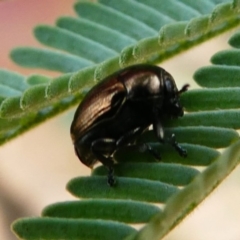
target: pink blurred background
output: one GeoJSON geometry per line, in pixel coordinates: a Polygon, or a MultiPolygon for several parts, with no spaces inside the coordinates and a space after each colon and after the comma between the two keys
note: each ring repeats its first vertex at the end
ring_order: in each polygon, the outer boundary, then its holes
{"type": "MultiPolygon", "coordinates": [[[[2,146],[0,152],[0,239],[13,240],[17,238],[10,232],[10,223],[17,218],[27,216],[39,216],[44,207],[54,202],[74,199],[65,189],[66,183],[72,178],[83,174],[87,175],[91,172],[79,162],[75,156],[69,134],[69,129],[74,109],[73,109],[43,124],[2,146]]],[[[23,74],[44,73],[54,76],[58,74],[41,70],[25,69],[12,63],[8,55],[10,50],[17,46],[40,46],[32,35],[33,26],[44,23],[53,25],[58,16],[65,15],[75,15],[72,6],[75,1],[54,0],[50,1],[44,0],[10,0],[8,1],[0,1],[0,31],[1,35],[0,58],[0,67],[19,72],[23,74]]],[[[240,171],[238,167],[228,178],[210,197],[206,200],[177,228],[163,239],[168,240],[181,239],[208,240],[212,239],[225,240],[240,240],[240,230],[239,226],[240,220],[240,171]]],[[[184,83],[189,82],[194,72],[198,67],[209,64],[208,60],[212,54],[221,49],[228,47],[226,43],[230,33],[227,33],[218,38],[173,59],[162,64],[177,80],[180,87],[184,83]]],[[[196,86],[191,83],[191,87],[196,86]]]]}

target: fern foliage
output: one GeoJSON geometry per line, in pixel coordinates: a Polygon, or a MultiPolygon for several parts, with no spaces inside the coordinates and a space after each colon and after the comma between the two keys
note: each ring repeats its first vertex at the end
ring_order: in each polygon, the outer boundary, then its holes
{"type": "Polygon", "coordinates": [[[83,97],[87,89],[111,73],[121,68],[141,62],[158,63],[185,50],[238,24],[239,18],[238,12],[240,7],[239,1],[235,0],[231,2],[225,1],[219,5],[215,4],[219,2],[202,0],[200,4],[185,0],[178,1],[172,0],[166,4],[162,1],[150,0],[152,1],[139,0],[125,1],[102,0],[98,2],[78,1],[74,7],[80,18],[66,17],[60,17],[56,22],[56,26],[39,25],[34,30],[34,34],[37,40],[50,48],[41,49],[30,47],[18,47],[11,52],[11,58],[19,65],[32,68],[42,68],[59,72],[64,74],[59,77],[52,79],[42,75],[24,76],[5,70],[0,70],[0,125],[3,126],[0,131],[0,143],[3,143],[45,120],[67,109],[72,106],[83,97]]]}
{"type": "MultiPolygon", "coordinates": [[[[240,140],[236,129],[240,129],[239,92],[239,49],[240,43],[239,34],[235,34],[229,41],[233,49],[220,52],[212,57],[213,65],[201,68],[194,74],[194,79],[201,88],[196,90],[191,90],[182,95],[181,101],[188,112],[183,118],[165,123],[167,136],[174,132],[181,145],[188,151],[188,157],[184,159],[180,157],[168,146],[158,144],[151,130],[141,137],[162,154],[162,160],[159,164],[149,155],[137,152],[129,146],[116,152],[115,157],[119,163],[114,168],[117,178],[117,185],[111,189],[106,183],[106,170],[102,167],[95,168],[91,176],[72,179],[67,185],[68,191],[81,200],[58,203],[47,206],[42,213],[42,217],[18,219],[11,227],[20,239],[114,239],[138,240],[149,239],[153,240],[161,239],[206,197],[239,163],[240,140]],[[134,224],[147,224],[139,231],[135,230],[134,224]],[[218,148],[226,149],[221,155],[218,148]]],[[[98,2],[78,1],[74,6],[79,18],[63,17],[58,19],[55,26],[38,25],[34,30],[35,37],[43,44],[51,48],[41,49],[22,47],[12,50],[11,57],[17,63],[26,67],[43,68],[64,73],[53,80],[43,75],[24,76],[4,70],[0,71],[0,125],[0,142],[3,143],[31,127],[68,108],[81,99],[91,86],[111,73],[123,67],[142,62],[158,63],[206,40],[238,24],[240,4],[237,0],[231,2],[214,0],[209,1],[169,0],[167,5],[165,1],[125,0],[119,1],[111,0],[99,0],[98,2]]]]}

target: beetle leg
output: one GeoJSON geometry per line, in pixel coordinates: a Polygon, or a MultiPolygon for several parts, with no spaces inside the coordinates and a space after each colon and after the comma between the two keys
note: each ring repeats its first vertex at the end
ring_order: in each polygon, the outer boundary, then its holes
{"type": "Polygon", "coordinates": [[[144,152],[148,151],[153,157],[159,161],[161,160],[161,155],[156,151],[148,144],[146,143],[142,143],[144,144],[136,145],[138,148],[140,152],[144,152]]]}
{"type": "Polygon", "coordinates": [[[187,157],[187,151],[180,146],[176,140],[175,134],[172,134],[170,139],[169,140],[170,143],[179,154],[181,157],[187,157]]]}
{"type": "Polygon", "coordinates": [[[99,139],[92,142],[91,149],[93,153],[96,157],[102,164],[108,168],[108,184],[111,186],[113,186],[115,182],[114,176],[114,172],[113,167],[114,162],[111,156],[113,154],[109,154],[109,156],[107,157],[103,154],[107,151],[108,152],[114,152],[116,148],[116,142],[114,139],[110,139],[104,138],[103,139],[99,139]]]}
{"type": "Polygon", "coordinates": [[[118,140],[116,143],[117,146],[120,147],[128,144],[129,143],[133,142],[136,138],[138,136],[142,134],[142,132],[147,128],[145,127],[138,127],[126,133],[119,139],[118,140]]]}
{"type": "Polygon", "coordinates": [[[116,182],[116,181],[114,177],[114,171],[113,167],[109,167],[108,170],[108,181],[107,179],[108,184],[112,187],[116,182]]]}
{"type": "MultiPolygon", "coordinates": [[[[125,145],[126,143],[133,142],[136,138],[138,136],[142,133],[143,133],[146,128],[144,127],[138,127],[127,133],[117,141],[117,147],[125,145]]],[[[145,143],[140,143],[138,144],[134,144],[139,150],[141,152],[146,152],[146,151],[150,153],[155,159],[160,160],[161,160],[161,158],[160,154],[153,149],[149,144],[145,143]]]]}
{"type": "Polygon", "coordinates": [[[158,117],[155,117],[155,120],[153,124],[153,129],[158,140],[162,143],[164,142],[164,130],[162,125],[158,117]]]}
{"type": "MultiPolygon", "coordinates": [[[[163,127],[161,123],[158,119],[156,119],[153,125],[153,129],[157,137],[160,142],[164,143],[164,131],[163,127]]],[[[176,140],[176,138],[174,134],[172,134],[170,138],[169,140],[168,138],[168,143],[170,143],[179,154],[182,157],[186,157],[187,155],[187,151],[180,146],[176,140]]]]}

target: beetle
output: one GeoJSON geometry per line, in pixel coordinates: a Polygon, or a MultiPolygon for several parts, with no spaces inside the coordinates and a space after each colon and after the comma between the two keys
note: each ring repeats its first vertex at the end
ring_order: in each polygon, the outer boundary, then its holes
{"type": "MultiPolygon", "coordinates": [[[[88,92],[76,110],[71,127],[70,131],[76,154],[82,163],[91,168],[99,161],[108,168],[108,183],[110,186],[114,185],[113,167],[114,163],[113,154],[120,148],[127,145],[137,145],[134,140],[152,125],[155,134],[158,140],[162,143],[166,141],[164,134],[164,129],[162,124],[162,120],[176,118],[183,116],[184,112],[179,100],[180,93],[187,91],[189,84],[185,84],[179,92],[172,76],[162,68],[154,65],[142,64],[138,64],[120,70],[107,77],[100,82],[88,92]]],[[[177,142],[173,133],[171,140],[167,140],[181,156],[186,157],[188,153],[177,142]]],[[[138,146],[142,150],[147,151],[156,158],[160,159],[160,157],[146,142],[138,146]]]]}

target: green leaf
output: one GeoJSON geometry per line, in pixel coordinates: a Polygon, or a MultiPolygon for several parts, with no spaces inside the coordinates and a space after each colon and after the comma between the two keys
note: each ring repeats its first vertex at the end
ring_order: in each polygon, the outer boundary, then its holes
{"type": "Polygon", "coordinates": [[[74,201],[69,201],[50,205],[44,209],[42,215],[46,217],[71,218],[99,219],[110,220],[118,221],[128,223],[145,223],[149,221],[152,216],[160,212],[160,208],[153,205],[136,201],[130,200],[110,200],[106,201],[105,199],[88,199],[90,200],[74,201]]]}
{"type": "Polygon", "coordinates": [[[114,29],[111,29],[97,23],[92,22],[86,19],[80,18],[80,19],[69,17],[62,17],[57,20],[56,25],[61,28],[65,29],[72,32],[84,37],[109,48],[113,50],[113,51],[120,52],[123,48],[136,42],[133,38],[127,36],[122,34],[114,29]]]}
{"type": "MultiPolygon", "coordinates": [[[[20,47],[13,50],[10,55],[14,61],[22,66],[34,68],[41,68],[73,75],[65,76],[53,79],[49,79],[39,76],[35,83],[42,84],[42,86],[37,87],[32,84],[28,77],[24,77],[25,87],[18,92],[7,83],[0,84],[0,117],[8,119],[21,118],[25,124],[16,130],[15,125],[12,131],[4,132],[0,137],[5,142],[45,120],[59,113],[76,104],[77,99],[71,95],[77,93],[79,102],[90,87],[110,74],[120,69],[133,64],[145,62],[154,64],[169,58],[239,24],[238,15],[239,5],[237,1],[231,2],[226,1],[218,7],[214,1],[206,1],[202,0],[201,4],[197,3],[191,3],[187,0],[181,1],[169,1],[167,5],[155,0],[147,1],[107,1],[103,0],[97,3],[80,1],[75,4],[75,9],[81,18],[65,17],[60,17],[54,26],[39,25],[34,30],[35,35],[40,42],[52,48],[43,49],[30,47],[20,47]],[[60,105],[56,109],[52,106],[59,100],[68,101],[68,104],[60,105]],[[36,120],[34,123],[28,114],[36,114],[36,120]],[[44,112],[44,118],[41,113],[39,116],[36,112],[44,112]],[[46,84],[45,95],[44,97],[44,84],[46,84]],[[48,113],[44,109],[51,109],[48,113]]],[[[207,72],[207,83],[210,82],[208,77],[211,73],[207,72]]]]}
{"type": "MultiPolygon", "coordinates": [[[[191,112],[194,111],[204,111],[208,110],[227,109],[235,109],[239,108],[240,96],[240,88],[238,87],[221,87],[223,88],[207,89],[202,89],[192,90],[181,96],[181,102],[187,111],[191,112]]],[[[234,81],[233,77],[232,79],[230,73],[228,77],[230,81],[234,81]]],[[[224,83],[226,83],[227,79],[223,79],[224,83]]],[[[210,80],[213,81],[213,79],[210,80]]],[[[239,84],[240,86],[240,81],[239,84]]]]}
{"type": "Polygon", "coordinates": [[[122,199],[129,199],[141,201],[158,202],[164,202],[172,195],[178,191],[178,189],[172,185],[159,182],[155,181],[139,179],[135,178],[119,177],[118,176],[116,185],[112,188],[107,185],[106,177],[96,176],[90,177],[80,177],[72,179],[67,185],[67,189],[75,196],[83,198],[99,198],[122,199]],[[154,194],[157,190],[159,194],[154,194]]]}
{"type": "Polygon", "coordinates": [[[103,61],[107,58],[115,57],[118,53],[106,47],[87,38],[78,35],[73,33],[69,33],[69,31],[55,27],[48,26],[44,25],[40,25],[35,28],[34,33],[36,38],[42,43],[48,46],[53,47],[57,49],[63,50],[73,54],[84,58],[87,57],[86,61],[87,60],[97,63],[103,61]],[[98,51],[93,51],[93,49],[98,49],[98,51]]]}
{"type": "MultiPolygon", "coordinates": [[[[178,142],[183,143],[187,143],[201,145],[214,148],[221,148],[229,146],[232,143],[236,141],[239,137],[238,133],[234,130],[233,129],[210,126],[212,127],[197,126],[191,127],[192,126],[188,126],[186,127],[182,127],[166,128],[165,131],[166,136],[170,136],[174,133],[178,142]]],[[[157,142],[157,138],[152,130],[146,132],[139,138],[139,142],[143,141],[143,140],[147,142],[157,142]]]]}
{"type": "Polygon", "coordinates": [[[212,10],[214,6],[214,2],[212,1],[199,1],[185,0],[181,0],[181,3],[184,4],[189,7],[193,9],[197,9],[195,10],[202,14],[206,14],[208,13],[212,10]]]}
{"type": "Polygon", "coordinates": [[[236,66],[231,66],[225,65],[227,66],[212,65],[214,66],[210,66],[204,67],[195,72],[194,77],[194,78],[199,85],[203,87],[215,88],[228,87],[239,87],[240,85],[239,79],[238,77],[240,72],[240,68],[236,66]]]}
{"type": "Polygon", "coordinates": [[[238,48],[240,48],[240,32],[236,32],[229,40],[229,44],[233,47],[238,48]]]}
{"type": "Polygon", "coordinates": [[[50,82],[50,78],[46,76],[40,75],[36,75],[36,74],[34,75],[30,75],[26,80],[26,82],[30,85],[46,84],[50,82]]]}
{"type": "Polygon", "coordinates": [[[36,68],[42,68],[50,70],[59,71],[64,73],[67,72],[73,72],[83,68],[91,65],[92,63],[91,61],[75,56],[69,54],[65,54],[47,49],[39,49],[31,47],[23,47],[13,50],[11,53],[11,57],[14,61],[20,65],[25,67],[36,68]]]}
{"type": "MultiPolygon", "coordinates": [[[[21,100],[21,105],[22,109],[26,110],[26,109],[34,111],[34,108],[31,109],[33,102],[35,106],[39,106],[43,107],[47,104],[45,103],[46,95],[46,85],[44,84],[39,84],[26,91],[25,91],[24,95],[21,100]]],[[[3,104],[7,109],[8,114],[10,110],[9,108],[11,108],[3,104]]],[[[4,112],[2,110],[1,112],[2,116],[4,116],[4,112]]],[[[15,117],[18,114],[14,114],[15,117]]],[[[20,113],[21,115],[21,112],[20,113]]]]}
{"type": "MultiPolygon", "coordinates": [[[[163,237],[195,208],[239,163],[240,149],[239,135],[234,129],[240,129],[239,92],[239,76],[238,49],[219,52],[211,59],[214,65],[201,68],[194,75],[196,82],[207,89],[191,90],[181,96],[182,102],[187,112],[182,119],[162,121],[167,128],[165,133],[168,139],[174,133],[182,148],[188,150],[188,156],[184,158],[180,157],[171,146],[157,142],[152,131],[148,131],[137,141],[148,143],[162,159],[157,164],[153,157],[146,153],[139,152],[140,148],[128,146],[117,151],[114,156],[119,163],[114,166],[116,184],[112,187],[107,186],[107,172],[102,166],[93,170],[92,176],[75,178],[68,183],[67,188],[73,195],[84,200],[52,204],[43,210],[43,217],[19,219],[13,225],[14,232],[22,239],[114,239],[159,239],[163,237]],[[149,222],[138,231],[124,223],[145,223],[149,222]],[[152,204],[164,205],[163,211],[152,204]],[[218,148],[228,148],[221,153],[218,148]]],[[[24,47],[15,49],[11,54],[13,60],[23,66],[48,69],[65,73],[54,79],[38,75],[34,77],[20,77],[10,72],[6,74],[15,81],[1,80],[5,73],[0,71],[0,143],[5,142],[41,122],[67,109],[78,102],[94,84],[114,72],[126,66],[138,63],[158,63],[178,54],[239,24],[239,15],[240,3],[236,0],[232,2],[213,0],[192,1],[186,0],[176,1],[172,0],[165,4],[157,0],[111,1],[100,0],[99,2],[78,1],[75,5],[75,9],[80,18],[64,17],[59,18],[55,26],[36,26],[35,31],[36,38],[44,44],[58,50],[24,47]]],[[[238,33],[230,39],[230,44],[236,48],[240,46],[238,33]]]]}
{"type": "Polygon", "coordinates": [[[214,64],[222,65],[235,66],[240,66],[240,62],[239,58],[240,50],[235,49],[227,50],[219,52],[212,56],[211,61],[214,64]]]}
{"type": "Polygon", "coordinates": [[[100,3],[105,5],[105,7],[109,7],[113,9],[123,13],[129,17],[138,20],[138,21],[143,23],[149,27],[150,28],[154,29],[155,31],[159,31],[160,27],[172,21],[171,17],[169,17],[165,12],[164,14],[156,10],[160,8],[152,8],[144,4],[139,4],[139,2],[135,1],[122,0],[121,2],[112,0],[111,1],[107,0],[99,0],[100,3]],[[133,12],[132,9],[136,9],[133,12]]]}
{"type": "Polygon", "coordinates": [[[127,16],[124,12],[120,12],[116,10],[105,5],[88,2],[83,2],[79,2],[75,4],[75,9],[77,13],[78,14],[82,17],[93,22],[96,22],[109,28],[116,29],[126,35],[132,38],[137,40],[146,37],[157,34],[157,31],[148,26],[141,22],[131,17],[127,16]],[[114,19],[114,21],[110,21],[109,19],[114,19]],[[141,31],[138,30],[141,29],[141,31]]]}
{"type": "Polygon", "coordinates": [[[25,80],[25,77],[17,73],[9,71],[2,69],[0,69],[0,104],[4,99],[10,97],[8,98],[19,96],[23,93],[23,91],[27,89],[28,87],[28,85],[25,80]]]}
{"type": "Polygon", "coordinates": [[[139,2],[148,6],[149,6],[154,9],[159,9],[159,11],[163,14],[168,16],[173,19],[177,21],[188,20],[195,17],[199,15],[199,13],[195,10],[187,5],[180,3],[182,2],[177,2],[173,0],[169,0],[167,5],[162,3],[164,2],[151,0],[146,2],[145,0],[136,0],[139,2]],[[174,4],[175,8],[171,8],[174,4]],[[178,9],[178,11],[175,10],[178,9]]]}
{"type": "Polygon", "coordinates": [[[210,111],[196,112],[187,114],[182,118],[176,121],[173,121],[169,123],[169,125],[174,126],[210,126],[219,127],[230,128],[239,129],[240,127],[239,116],[240,118],[240,111],[239,109],[235,110],[214,110],[210,111]]]}
{"type": "Polygon", "coordinates": [[[151,222],[143,228],[137,233],[125,239],[127,240],[131,240],[150,239],[154,240],[160,239],[169,231],[175,226],[204,199],[209,193],[213,191],[222,180],[238,165],[240,156],[240,141],[238,141],[230,147],[211,165],[201,174],[198,175],[187,187],[180,191],[171,198],[170,198],[165,207],[164,211],[155,216],[151,222]]]}
{"type": "MultiPolygon", "coordinates": [[[[135,178],[140,178],[154,180],[164,182],[175,185],[181,186],[186,185],[192,181],[195,176],[200,172],[193,168],[181,165],[182,164],[166,163],[139,163],[141,162],[133,163],[129,162],[127,163],[121,163],[117,165],[114,169],[115,174],[118,176],[123,176],[135,178]]],[[[107,170],[103,165],[99,167],[95,168],[92,174],[96,175],[107,176],[107,170]]]]}
{"type": "MultiPolygon", "coordinates": [[[[193,165],[198,166],[205,166],[209,164],[216,159],[220,155],[217,151],[211,148],[206,147],[199,145],[193,145],[185,143],[180,145],[187,150],[188,154],[187,158],[183,158],[175,151],[174,151],[172,147],[168,145],[162,146],[161,144],[154,142],[156,143],[148,143],[156,152],[158,152],[161,157],[162,161],[170,163],[177,163],[193,165]],[[204,156],[204,158],[201,157],[204,156]]],[[[125,162],[123,163],[132,162],[156,162],[156,159],[152,155],[147,152],[143,153],[138,150],[135,146],[128,146],[130,147],[125,147],[115,153],[114,158],[119,162],[125,162]]],[[[149,177],[152,175],[149,173],[149,177]]]]}
{"type": "Polygon", "coordinates": [[[119,240],[136,231],[135,229],[124,224],[112,221],[97,220],[75,219],[70,219],[46,218],[41,219],[37,218],[31,218],[17,221],[13,224],[13,230],[18,233],[21,239],[44,239],[48,240],[57,239],[70,239],[72,240],[81,238],[83,240],[90,240],[88,239],[96,240],[101,239],[112,240],[112,236],[114,236],[114,239],[119,240]]]}

